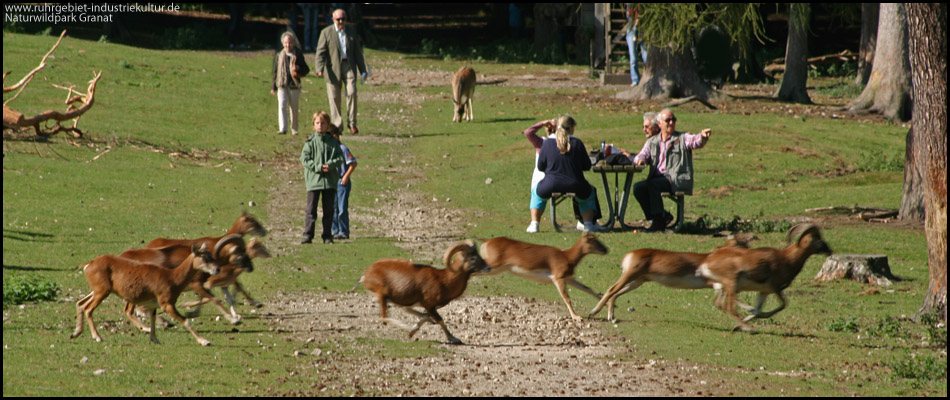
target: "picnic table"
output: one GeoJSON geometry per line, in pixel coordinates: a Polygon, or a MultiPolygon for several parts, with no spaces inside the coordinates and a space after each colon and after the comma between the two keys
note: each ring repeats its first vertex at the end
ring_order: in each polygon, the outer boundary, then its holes
{"type": "Polygon", "coordinates": [[[625,224],[624,219],[629,199],[634,176],[634,174],[643,170],[644,166],[628,165],[607,165],[602,159],[592,167],[591,171],[601,175],[605,195],[607,202],[607,208],[609,216],[607,222],[601,225],[606,228],[611,229],[615,221],[618,222],[621,229],[633,229],[633,227],[625,224]],[[612,193],[609,184],[608,174],[612,174],[614,178],[614,190],[612,193]],[[624,182],[622,188],[619,184],[620,175],[624,173],[624,182]]]}

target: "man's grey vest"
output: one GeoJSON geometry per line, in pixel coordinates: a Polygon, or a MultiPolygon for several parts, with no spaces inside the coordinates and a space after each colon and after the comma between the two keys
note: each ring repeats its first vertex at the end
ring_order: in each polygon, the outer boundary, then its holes
{"type": "MultiPolygon", "coordinates": [[[[693,183],[693,174],[692,151],[685,146],[685,133],[675,131],[668,142],[672,145],[666,152],[666,168],[667,172],[666,176],[671,182],[673,192],[681,191],[688,195],[692,195],[693,183]]],[[[655,161],[659,159],[661,140],[662,135],[658,134],[648,139],[651,160],[655,161]]],[[[651,168],[650,177],[658,176],[658,172],[651,168]]]]}

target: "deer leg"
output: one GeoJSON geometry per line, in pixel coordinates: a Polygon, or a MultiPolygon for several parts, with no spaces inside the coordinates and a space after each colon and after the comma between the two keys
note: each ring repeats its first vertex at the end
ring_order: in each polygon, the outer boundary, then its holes
{"type": "Polygon", "coordinates": [[[175,308],[173,302],[163,302],[162,307],[166,314],[170,315],[188,329],[189,331],[196,339],[202,346],[210,346],[210,342],[197,334],[197,333],[183,316],[181,316],[175,308]]]}
{"type": "Polygon", "coordinates": [[[443,331],[449,343],[454,345],[458,345],[463,344],[463,342],[450,333],[445,324],[443,319],[437,312],[434,308],[428,311],[431,320],[439,325],[443,331]]]}
{"type": "Polygon", "coordinates": [[[615,302],[617,298],[626,293],[636,289],[645,281],[639,280],[629,283],[624,286],[614,295],[609,299],[608,308],[608,320],[616,322],[617,320],[614,312],[615,308],[615,302]]]}
{"type": "Polygon", "coordinates": [[[151,332],[151,330],[147,327],[137,318],[133,314],[135,310],[136,306],[132,303],[127,301],[124,309],[124,313],[133,325],[139,329],[144,332],[151,332]]]}
{"type": "MultiPolygon", "coordinates": [[[[241,317],[233,315],[223,306],[219,300],[203,287],[197,287],[191,288],[202,297],[200,305],[206,302],[210,302],[215,305],[230,323],[236,325],[241,323],[241,317]]],[[[191,318],[196,317],[200,312],[200,306],[199,308],[188,313],[188,317],[191,318]]]]}
{"type": "Polygon", "coordinates": [[[150,322],[150,339],[152,343],[156,344],[160,344],[155,332],[156,332],[155,326],[157,309],[152,308],[154,309],[150,309],[148,314],[150,322]]]}
{"type": "Polygon", "coordinates": [[[589,314],[588,318],[592,317],[596,314],[606,305],[608,308],[608,315],[607,320],[614,321],[614,303],[617,297],[639,286],[640,282],[628,282],[626,278],[622,276],[618,281],[614,283],[600,299],[598,303],[595,307],[589,314]],[[631,285],[633,287],[628,289],[631,285]]]}
{"type": "Polygon", "coordinates": [[[233,285],[237,291],[247,298],[251,306],[258,308],[262,307],[264,304],[257,301],[252,298],[238,281],[235,281],[233,285]]]}
{"type": "Polygon", "coordinates": [[[93,319],[92,318],[92,314],[96,307],[108,296],[109,292],[104,295],[95,292],[93,297],[88,301],[84,308],[84,314],[94,339],[98,342],[102,342],[102,339],[98,332],[93,319]]]}
{"type": "Polygon", "coordinates": [[[240,322],[241,317],[236,311],[234,306],[235,302],[235,298],[231,294],[227,287],[222,287],[222,292],[225,294],[225,298],[228,303],[231,316],[235,318],[240,322]]]}
{"type": "Polygon", "coordinates": [[[585,285],[578,281],[572,276],[566,279],[566,283],[592,296],[596,299],[600,299],[602,294],[597,293],[585,285]]]}
{"type": "Polygon", "coordinates": [[[400,321],[393,318],[388,318],[388,302],[383,295],[376,295],[380,305],[380,319],[385,323],[390,323],[402,329],[407,330],[413,329],[412,327],[400,321]]]}
{"type": "Polygon", "coordinates": [[[84,317],[83,315],[84,305],[93,297],[94,292],[88,295],[77,301],[76,305],[77,309],[76,316],[76,327],[74,331],[70,336],[70,340],[82,334],[83,328],[83,321],[84,317]]]}
{"type": "Polygon", "coordinates": [[[764,293],[760,293],[758,303],[755,309],[753,314],[746,317],[743,321],[747,322],[753,319],[762,318],[769,318],[773,315],[777,313],[785,308],[787,303],[784,297],[780,292],[776,292],[776,296],[779,298],[780,304],[775,310],[765,313],[761,313],[761,308],[768,294],[764,293]]]}
{"type": "Polygon", "coordinates": [[[414,326],[402,325],[403,329],[409,330],[409,337],[411,337],[427,322],[431,322],[435,323],[435,321],[430,314],[422,312],[417,311],[406,305],[403,309],[420,318],[414,326]]]}
{"type": "Polygon", "coordinates": [[[573,308],[569,298],[566,291],[565,282],[566,278],[553,278],[553,282],[566,305],[570,314],[571,318],[576,321],[581,321],[583,318],[576,314],[573,308]]]}
{"type": "Polygon", "coordinates": [[[733,287],[724,287],[724,294],[723,311],[735,318],[739,323],[733,328],[733,332],[739,330],[746,332],[753,332],[752,327],[747,324],[743,319],[739,317],[735,310],[736,302],[736,293],[733,287]]]}

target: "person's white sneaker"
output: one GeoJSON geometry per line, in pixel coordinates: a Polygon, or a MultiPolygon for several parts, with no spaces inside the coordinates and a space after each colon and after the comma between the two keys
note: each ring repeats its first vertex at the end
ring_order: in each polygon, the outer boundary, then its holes
{"type": "Polygon", "coordinates": [[[529,225],[526,230],[527,233],[537,233],[539,228],[539,223],[535,221],[532,221],[529,225]]]}
{"type": "Polygon", "coordinates": [[[586,222],[582,225],[584,225],[584,230],[588,232],[605,232],[609,231],[607,229],[600,226],[600,225],[589,222],[586,222]]]}
{"type": "Polygon", "coordinates": [[[582,221],[578,221],[576,227],[577,230],[581,230],[581,231],[585,230],[585,226],[583,222],[582,221]]]}

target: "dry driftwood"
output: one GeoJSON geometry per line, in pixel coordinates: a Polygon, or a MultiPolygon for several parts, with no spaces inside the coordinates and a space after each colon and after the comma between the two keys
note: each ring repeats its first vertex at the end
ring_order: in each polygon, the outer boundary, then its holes
{"type": "Polygon", "coordinates": [[[848,211],[853,214],[858,212],[858,217],[865,221],[872,222],[886,222],[892,218],[896,218],[899,214],[898,210],[872,207],[854,206],[832,206],[828,207],[825,207],[806,209],[805,212],[831,211],[848,211]]]}
{"type": "MultiPolygon", "coordinates": [[[[62,131],[70,132],[76,137],[82,137],[82,131],[78,129],[78,122],[80,117],[93,106],[96,85],[101,77],[102,72],[96,73],[93,79],[89,83],[86,93],[78,92],[72,87],[52,86],[69,91],[65,102],[67,106],[65,111],[48,110],[33,116],[26,116],[22,113],[8,106],[14,100],[19,96],[36,74],[45,67],[48,58],[59,45],[66,34],[65,29],[57,41],[42,59],[37,67],[32,70],[17,83],[8,87],[4,86],[3,93],[18,91],[15,95],[3,103],[3,129],[17,130],[32,127],[38,136],[50,136],[62,131]],[[62,122],[73,120],[73,127],[63,127],[62,122]],[[78,107],[73,103],[79,103],[78,107]]],[[[7,71],[3,76],[4,85],[6,78],[11,72],[7,71]]]]}
{"type": "MultiPolygon", "coordinates": [[[[842,61],[849,61],[857,59],[858,55],[849,50],[845,50],[839,53],[831,54],[809,58],[807,59],[807,63],[811,66],[842,61]]],[[[773,75],[784,72],[785,68],[785,58],[780,58],[773,60],[764,68],[764,72],[773,75]]]]}
{"type": "Polygon", "coordinates": [[[851,211],[852,213],[865,211],[880,212],[892,212],[897,210],[872,207],[856,206],[834,206],[806,209],[805,212],[828,211],[851,211]]]}

